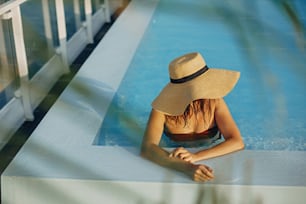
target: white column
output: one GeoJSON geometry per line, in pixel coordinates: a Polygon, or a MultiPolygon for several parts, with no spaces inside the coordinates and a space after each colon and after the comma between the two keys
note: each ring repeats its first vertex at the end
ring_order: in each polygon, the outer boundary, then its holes
{"type": "Polygon", "coordinates": [[[51,56],[54,45],[53,47],[53,40],[51,24],[50,14],[48,0],[42,0],[42,8],[43,14],[44,26],[45,34],[47,42],[48,48],[48,56],[51,56]]]}
{"type": "Polygon", "coordinates": [[[9,72],[9,66],[6,49],[6,45],[4,37],[3,26],[1,18],[1,15],[0,17],[0,91],[2,91],[6,87],[9,82],[10,78],[9,72]]]}
{"type": "Polygon", "coordinates": [[[104,5],[103,5],[105,16],[105,18],[106,22],[110,22],[111,21],[110,8],[109,4],[109,0],[104,0],[104,5]]]}
{"type": "Polygon", "coordinates": [[[7,98],[11,97],[12,93],[13,87],[8,88],[9,84],[13,81],[15,76],[14,73],[13,69],[15,68],[13,66],[10,62],[9,64],[7,49],[6,50],[7,43],[5,42],[5,38],[3,29],[3,24],[0,15],[0,91],[4,91],[5,94],[7,98]]]}
{"type": "Polygon", "coordinates": [[[94,0],[94,4],[96,8],[96,10],[98,10],[102,7],[101,6],[100,0],[94,0]]]}
{"type": "Polygon", "coordinates": [[[79,30],[77,29],[81,28],[82,24],[81,26],[81,18],[80,1],[78,0],[73,0],[74,13],[75,17],[76,29],[79,30]]]}
{"type": "Polygon", "coordinates": [[[85,0],[84,3],[85,12],[86,18],[86,27],[88,39],[89,43],[93,43],[94,40],[93,39],[92,22],[92,5],[91,0],[85,0]]]}
{"type": "Polygon", "coordinates": [[[67,54],[67,39],[66,24],[65,17],[63,0],[55,0],[56,14],[58,30],[58,34],[60,46],[60,53],[62,57],[63,61],[65,65],[65,69],[64,72],[66,73],[70,72],[69,67],[68,59],[67,54]]]}
{"type": "MultiPolygon", "coordinates": [[[[12,22],[14,41],[16,54],[16,58],[18,70],[18,72],[20,79],[20,96],[22,100],[24,110],[25,118],[28,120],[33,120],[34,118],[33,111],[31,105],[29,88],[28,67],[26,53],[24,39],[23,32],[21,15],[19,6],[17,7],[16,7],[11,10],[12,16],[12,22]]],[[[18,93],[17,96],[19,95],[18,93]]]]}
{"type": "Polygon", "coordinates": [[[3,26],[1,18],[1,15],[0,18],[0,61],[2,65],[3,66],[7,66],[8,64],[8,62],[6,50],[6,45],[4,37],[3,26]]]}

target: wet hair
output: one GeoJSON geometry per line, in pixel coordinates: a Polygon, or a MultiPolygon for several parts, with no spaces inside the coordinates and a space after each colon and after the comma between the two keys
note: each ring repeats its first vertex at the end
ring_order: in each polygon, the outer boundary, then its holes
{"type": "Polygon", "coordinates": [[[202,114],[204,119],[204,122],[205,124],[209,122],[212,116],[213,118],[214,114],[214,113],[216,101],[218,99],[199,99],[192,102],[192,103],[187,106],[183,114],[178,116],[176,116],[166,115],[166,121],[169,122],[174,122],[175,124],[184,123],[185,127],[188,123],[188,121],[193,115],[193,114],[197,115],[198,114],[202,114]]]}

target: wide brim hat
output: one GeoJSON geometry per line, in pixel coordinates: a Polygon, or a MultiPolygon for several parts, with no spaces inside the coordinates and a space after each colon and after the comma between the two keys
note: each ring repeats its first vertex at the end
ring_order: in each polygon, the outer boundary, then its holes
{"type": "Polygon", "coordinates": [[[152,103],[152,107],[156,110],[168,115],[178,116],[183,114],[187,106],[193,101],[199,99],[215,99],[224,97],[234,88],[240,76],[240,72],[224,69],[212,68],[208,68],[204,59],[200,53],[195,52],[186,54],[175,59],[169,64],[169,69],[170,81],[162,90],[152,103]]]}

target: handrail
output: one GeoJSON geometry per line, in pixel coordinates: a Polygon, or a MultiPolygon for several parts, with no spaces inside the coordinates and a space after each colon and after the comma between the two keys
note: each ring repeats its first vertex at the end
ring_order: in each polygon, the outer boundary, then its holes
{"type": "MultiPolygon", "coordinates": [[[[81,38],[80,42],[76,42],[76,38],[72,38],[68,45],[66,26],[65,11],[65,0],[55,0],[55,5],[51,6],[55,8],[55,13],[50,13],[49,0],[42,0],[42,13],[45,35],[47,42],[47,51],[57,57],[53,57],[31,78],[29,78],[29,65],[25,46],[23,29],[24,29],[22,18],[21,7],[30,0],[9,0],[0,4],[0,45],[1,63],[5,69],[1,70],[1,77],[5,77],[4,73],[10,74],[12,70],[7,66],[9,57],[14,58],[14,68],[15,74],[5,78],[10,79],[19,79],[19,83],[12,89],[5,89],[9,95],[4,108],[0,108],[0,119],[3,120],[9,111],[15,112],[8,121],[5,130],[0,130],[0,150],[1,146],[17,127],[21,121],[34,119],[34,110],[42,99],[46,95],[50,88],[43,84],[42,89],[36,92],[33,87],[41,84],[46,76],[48,86],[52,86],[61,74],[70,72],[70,65],[80,52],[80,50],[71,50],[76,48],[81,49],[88,43],[92,43],[94,35],[97,31],[95,26],[93,29],[93,21],[99,24],[108,20],[108,0],[104,0],[104,5],[99,1],[94,1],[101,3],[97,7],[102,12],[93,19],[92,4],[92,0],[74,0],[76,19],[79,23],[75,36],[81,38]],[[6,34],[10,36],[10,41],[6,42],[4,38],[6,35],[4,28],[10,27],[12,32],[6,34]],[[55,17],[57,29],[52,30],[52,25],[51,17],[55,17]],[[85,20],[81,18],[80,6],[83,6],[85,13],[85,20]],[[53,42],[53,36],[59,40],[59,45],[53,42]],[[11,53],[7,53],[7,47],[12,47],[11,53]],[[54,70],[52,66],[54,63],[58,67],[54,70]],[[6,22],[7,26],[3,27],[1,23],[6,22]],[[18,106],[18,110],[14,111],[12,110],[18,106]],[[88,41],[83,38],[87,36],[88,41]]],[[[29,7],[24,7],[25,11],[29,7]]]]}
{"type": "Polygon", "coordinates": [[[0,16],[10,11],[16,7],[20,5],[26,1],[28,0],[10,0],[10,1],[3,3],[0,5],[0,16]]]}

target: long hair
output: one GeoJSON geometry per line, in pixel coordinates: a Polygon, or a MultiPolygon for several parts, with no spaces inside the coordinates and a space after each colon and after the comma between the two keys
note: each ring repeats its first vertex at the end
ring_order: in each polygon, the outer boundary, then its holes
{"type": "Polygon", "coordinates": [[[194,115],[201,114],[203,115],[204,121],[205,124],[209,122],[212,117],[214,116],[214,112],[217,99],[199,99],[192,102],[192,103],[187,106],[183,114],[178,116],[176,116],[166,115],[166,121],[176,122],[175,123],[175,124],[184,123],[184,127],[185,126],[188,124],[188,120],[194,115]]]}

